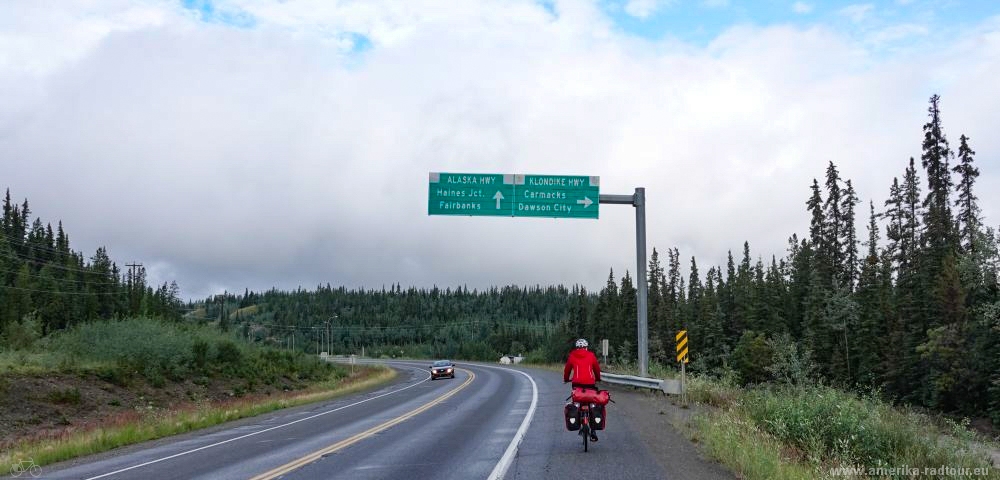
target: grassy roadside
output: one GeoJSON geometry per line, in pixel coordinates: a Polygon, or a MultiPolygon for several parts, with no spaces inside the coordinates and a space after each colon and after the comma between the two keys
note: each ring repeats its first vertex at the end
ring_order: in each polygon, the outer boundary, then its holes
{"type": "Polygon", "coordinates": [[[136,418],[122,418],[105,426],[86,431],[69,433],[63,437],[23,443],[0,455],[0,471],[10,471],[11,466],[21,460],[31,458],[37,464],[41,466],[85,455],[99,453],[123,446],[187,432],[290,407],[326,400],[369,388],[390,380],[396,375],[393,370],[382,367],[360,367],[367,373],[344,379],[333,379],[321,382],[303,391],[277,398],[246,398],[225,402],[194,406],[177,410],[151,411],[136,418]]]}
{"type": "Polygon", "coordinates": [[[992,465],[988,451],[990,442],[981,438],[960,424],[936,419],[916,412],[898,409],[875,398],[860,396],[821,386],[763,388],[746,390],[696,377],[688,389],[698,412],[688,424],[680,426],[713,457],[744,479],[923,478],[959,478],[1000,479],[1000,465],[992,465]]]}
{"type": "Polygon", "coordinates": [[[395,371],[382,367],[361,367],[355,374],[345,366],[322,361],[312,355],[244,343],[238,335],[206,325],[139,318],[88,323],[0,352],[0,470],[9,471],[12,463],[29,459],[43,465],[136,443],[203,428],[288,407],[324,400],[370,387],[393,378],[395,371]]]}
{"type": "MultiPolygon", "coordinates": [[[[750,389],[739,388],[733,382],[688,375],[688,390],[692,414],[672,416],[671,422],[702,447],[706,454],[725,465],[741,479],[768,479],[909,478],[957,478],[1000,479],[1000,462],[996,462],[997,443],[979,435],[963,424],[944,418],[895,407],[873,396],[861,396],[824,386],[772,386],[750,389]]],[[[648,377],[675,378],[679,374],[673,369],[650,364],[648,377]]],[[[613,364],[606,367],[607,371],[637,375],[639,370],[630,364],[613,364]]]]}

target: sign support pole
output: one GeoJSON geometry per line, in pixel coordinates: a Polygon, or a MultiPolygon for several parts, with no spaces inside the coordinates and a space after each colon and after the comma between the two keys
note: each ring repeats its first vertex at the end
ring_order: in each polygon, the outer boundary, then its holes
{"type": "Polygon", "coordinates": [[[634,195],[620,195],[600,194],[598,203],[605,204],[619,204],[632,205],[636,210],[636,245],[637,267],[637,314],[638,360],[640,375],[645,378],[648,374],[648,336],[647,313],[648,284],[646,276],[646,236],[645,213],[645,187],[636,187],[634,195]]]}
{"type": "Polygon", "coordinates": [[[682,404],[686,406],[687,404],[686,376],[686,362],[681,362],[681,396],[682,404]]]}
{"type": "Polygon", "coordinates": [[[676,348],[677,354],[676,359],[681,365],[681,397],[683,405],[687,406],[686,375],[686,365],[689,360],[688,334],[687,330],[680,330],[675,336],[677,343],[676,348]]]}

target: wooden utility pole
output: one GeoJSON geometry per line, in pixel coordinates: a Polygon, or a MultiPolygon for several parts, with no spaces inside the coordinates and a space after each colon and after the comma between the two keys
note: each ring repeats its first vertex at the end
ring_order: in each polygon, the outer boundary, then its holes
{"type": "Polygon", "coordinates": [[[128,297],[129,299],[129,311],[133,314],[138,314],[141,306],[141,299],[138,295],[139,289],[139,281],[137,269],[142,268],[143,264],[134,262],[125,265],[129,268],[128,288],[129,287],[128,297]]]}

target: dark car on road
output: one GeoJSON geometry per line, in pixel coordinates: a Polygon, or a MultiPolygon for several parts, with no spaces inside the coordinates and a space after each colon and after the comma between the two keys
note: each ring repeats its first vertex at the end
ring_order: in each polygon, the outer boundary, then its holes
{"type": "Polygon", "coordinates": [[[454,363],[448,360],[439,360],[432,363],[430,368],[431,372],[431,380],[443,377],[455,378],[455,374],[454,372],[455,368],[454,363]]]}

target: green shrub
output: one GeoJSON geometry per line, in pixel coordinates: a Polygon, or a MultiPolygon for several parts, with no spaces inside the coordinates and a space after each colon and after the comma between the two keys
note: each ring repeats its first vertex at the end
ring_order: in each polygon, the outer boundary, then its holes
{"type": "Polygon", "coordinates": [[[174,365],[189,358],[194,337],[185,332],[181,328],[150,319],[131,319],[119,321],[104,321],[84,324],[56,335],[51,339],[52,347],[73,357],[113,363],[127,370],[148,377],[160,375],[183,373],[174,365]]]}
{"type": "Polygon", "coordinates": [[[131,375],[128,368],[118,363],[114,363],[112,364],[104,364],[95,369],[95,375],[102,380],[115,385],[123,387],[128,386],[131,379],[131,375]]]}
{"type": "Polygon", "coordinates": [[[941,435],[924,421],[893,409],[887,404],[869,397],[860,397],[828,387],[811,386],[753,390],[745,396],[741,407],[746,416],[767,433],[805,453],[808,460],[814,464],[828,462],[876,467],[896,465],[925,466],[949,465],[974,467],[981,466],[982,457],[961,449],[959,440],[941,435]]]}
{"type": "Polygon", "coordinates": [[[230,340],[220,340],[216,345],[216,359],[220,364],[227,365],[235,365],[239,364],[242,358],[242,353],[235,343],[230,340]]]}
{"type": "Polygon", "coordinates": [[[743,384],[757,384],[767,381],[770,377],[769,368],[772,368],[774,352],[763,333],[757,333],[749,330],[744,332],[733,351],[733,365],[743,384]]]}
{"type": "Polygon", "coordinates": [[[20,320],[7,324],[0,339],[3,345],[8,346],[13,349],[30,349],[38,339],[41,338],[41,323],[35,315],[27,315],[20,320]]]}
{"type": "Polygon", "coordinates": [[[75,387],[73,388],[53,391],[48,394],[48,398],[52,403],[69,404],[79,404],[81,401],[81,392],[75,387]]]}
{"type": "Polygon", "coordinates": [[[528,352],[524,359],[524,362],[532,364],[542,364],[548,362],[548,356],[546,350],[540,347],[528,352]]]}
{"type": "Polygon", "coordinates": [[[689,399],[694,402],[701,403],[717,407],[728,407],[739,399],[742,394],[742,390],[736,385],[735,377],[731,376],[718,380],[714,380],[709,377],[698,375],[692,375],[687,377],[687,390],[689,399]]]}
{"type": "Polygon", "coordinates": [[[208,363],[209,349],[209,344],[205,340],[199,339],[192,344],[192,362],[197,371],[204,371],[208,363]]]}
{"type": "Polygon", "coordinates": [[[811,351],[802,347],[787,332],[768,339],[767,345],[772,349],[772,364],[765,367],[766,372],[778,382],[796,385],[803,385],[811,382],[815,376],[816,366],[812,359],[811,351]]]}
{"type": "Polygon", "coordinates": [[[312,356],[301,353],[241,344],[231,335],[220,332],[213,326],[165,322],[144,318],[102,321],[78,325],[37,341],[35,350],[3,351],[0,355],[0,364],[9,370],[27,373],[57,371],[68,373],[75,371],[83,375],[92,374],[105,381],[125,387],[138,378],[143,378],[155,387],[164,387],[168,381],[179,382],[191,377],[207,385],[210,378],[221,375],[271,385],[286,377],[295,380],[323,380],[344,371],[312,356]]]}
{"type": "Polygon", "coordinates": [[[151,386],[155,388],[163,388],[166,384],[166,380],[164,376],[159,374],[153,374],[148,377],[151,386]]]}

